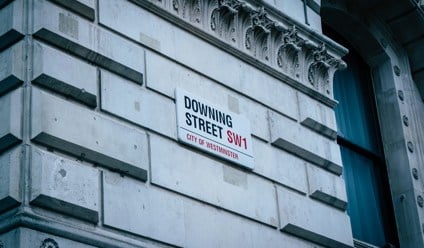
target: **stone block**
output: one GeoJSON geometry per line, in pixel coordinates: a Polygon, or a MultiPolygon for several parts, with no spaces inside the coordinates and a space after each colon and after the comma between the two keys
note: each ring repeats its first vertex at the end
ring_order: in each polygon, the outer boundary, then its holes
{"type": "Polygon", "coordinates": [[[17,0],[12,3],[8,3],[12,1],[7,1],[3,3],[0,0],[0,6],[6,5],[4,8],[0,9],[0,51],[8,47],[14,43],[18,41],[24,37],[24,17],[23,12],[24,14],[23,8],[24,0],[17,0]]]}
{"type": "Polygon", "coordinates": [[[21,152],[21,147],[18,147],[8,152],[4,153],[0,155],[0,212],[7,210],[17,205],[22,201],[19,187],[20,181],[21,152]]]}
{"type": "Polygon", "coordinates": [[[29,247],[52,248],[76,248],[74,247],[83,248],[94,248],[96,247],[77,242],[72,240],[49,234],[36,231],[32,229],[20,227],[12,230],[6,233],[0,235],[0,243],[2,239],[3,241],[4,248],[21,247],[29,247]]]}
{"type": "Polygon", "coordinates": [[[347,197],[346,192],[345,183],[342,177],[327,172],[319,168],[309,164],[308,169],[308,173],[309,191],[310,197],[316,199],[334,207],[338,208],[342,210],[346,210],[347,204],[347,197]]]}
{"type": "Polygon", "coordinates": [[[97,223],[99,219],[99,210],[100,206],[99,197],[100,193],[99,188],[99,173],[97,169],[83,165],[79,163],[51,153],[45,152],[37,148],[33,147],[31,161],[31,203],[35,205],[62,213],[91,222],[97,223]]]}
{"type": "Polygon", "coordinates": [[[277,188],[280,214],[280,223],[281,231],[303,238],[327,247],[338,248],[344,248],[353,247],[353,240],[349,216],[344,212],[311,200],[306,197],[291,191],[280,188],[277,188]]]}
{"type": "Polygon", "coordinates": [[[94,21],[95,17],[95,0],[50,0],[50,1],[66,8],[86,18],[91,21],[94,21]]]}
{"type": "Polygon", "coordinates": [[[299,120],[301,124],[322,135],[330,139],[336,140],[337,135],[337,126],[336,121],[335,114],[334,110],[327,106],[299,92],[298,91],[299,111],[300,116],[299,120]]]}
{"type": "Polygon", "coordinates": [[[157,54],[146,51],[146,86],[149,88],[159,92],[168,96],[174,98],[176,88],[181,88],[193,94],[198,95],[207,100],[227,108],[233,112],[240,114],[249,119],[252,134],[265,140],[269,140],[269,136],[267,115],[267,111],[265,107],[246,97],[235,91],[230,90],[226,87],[206,77],[201,75],[190,69],[176,63],[157,54]],[[160,70],[157,68],[166,68],[166,70],[160,70]]]}
{"type": "MultiPolygon", "coordinates": [[[[242,94],[247,95],[265,105],[269,106],[277,111],[294,119],[298,117],[298,110],[295,90],[281,81],[240,60],[224,51],[185,31],[176,27],[163,19],[127,1],[112,0],[99,2],[99,22],[135,41],[140,42],[190,68],[210,78],[212,78],[230,88],[242,94]],[[139,25],[130,25],[135,22],[139,25]]],[[[153,66],[150,70],[158,70],[159,73],[163,73],[162,68],[153,66]]],[[[191,90],[186,88],[187,91],[191,90]]]]}
{"type": "Polygon", "coordinates": [[[71,13],[44,0],[35,1],[34,12],[34,25],[33,23],[34,36],[38,39],[45,41],[70,53],[133,81],[142,85],[142,73],[144,70],[144,50],[139,46],[111,32],[97,26],[71,13]]]}
{"type": "Polygon", "coordinates": [[[128,178],[123,178],[114,173],[105,172],[103,176],[104,212],[104,224],[109,227],[122,230],[166,243],[181,247],[202,247],[206,248],[225,247],[237,247],[254,248],[258,247],[277,248],[284,244],[284,247],[301,247],[310,248],[317,247],[317,245],[281,232],[266,225],[248,219],[241,216],[180,195],[151,185],[147,185],[128,178]]]}
{"type": "Polygon", "coordinates": [[[43,86],[64,95],[75,99],[91,107],[96,107],[97,103],[96,97],[97,93],[97,74],[96,67],[77,59],[51,47],[38,42],[33,42],[33,55],[34,61],[32,82],[43,86]]]}
{"type": "Polygon", "coordinates": [[[0,153],[5,150],[18,143],[21,142],[22,138],[22,89],[18,89],[8,94],[1,97],[0,98],[0,153]]]}
{"type": "Polygon", "coordinates": [[[182,247],[184,246],[184,240],[186,236],[184,221],[184,216],[188,212],[184,211],[183,200],[176,195],[167,191],[147,185],[131,179],[122,177],[115,173],[103,172],[103,187],[104,225],[126,231],[160,241],[182,247]]]}
{"type": "Polygon", "coordinates": [[[205,248],[228,247],[259,248],[258,247],[274,248],[289,247],[318,248],[318,245],[285,233],[282,233],[275,229],[219,209],[214,208],[201,203],[188,200],[184,201],[186,237],[186,247],[200,247],[205,248]]]}
{"type": "Polygon", "coordinates": [[[252,139],[253,141],[255,164],[254,172],[285,186],[306,194],[308,191],[305,161],[283,150],[274,147],[269,144],[256,139],[252,139]]]}
{"type": "Polygon", "coordinates": [[[101,108],[102,110],[123,118],[139,125],[146,127],[176,140],[177,139],[176,116],[176,112],[175,103],[170,99],[134,84],[133,83],[106,71],[102,70],[101,73],[101,108]]]}
{"type": "Polygon", "coordinates": [[[152,183],[189,196],[239,214],[271,226],[278,226],[278,220],[275,189],[272,183],[249,173],[229,166],[217,160],[211,159],[201,154],[193,152],[179,145],[175,142],[158,136],[150,135],[151,179],[152,183]]]}
{"type": "Polygon", "coordinates": [[[0,53],[0,61],[3,61],[0,64],[0,96],[12,90],[22,84],[23,80],[24,66],[23,68],[24,59],[23,52],[23,48],[24,42],[20,42],[15,45],[0,53]]]}
{"type": "Polygon", "coordinates": [[[95,112],[39,90],[33,88],[32,93],[31,118],[31,139],[46,146],[66,152],[97,164],[144,181],[147,181],[148,153],[148,148],[147,135],[143,132],[109,119],[95,112]]]}
{"type": "Polygon", "coordinates": [[[271,138],[272,144],[278,147],[296,155],[305,160],[315,164],[325,169],[338,175],[342,173],[340,148],[335,141],[327,139],[289,119],[272,111],[269,111],[271,138]]]}

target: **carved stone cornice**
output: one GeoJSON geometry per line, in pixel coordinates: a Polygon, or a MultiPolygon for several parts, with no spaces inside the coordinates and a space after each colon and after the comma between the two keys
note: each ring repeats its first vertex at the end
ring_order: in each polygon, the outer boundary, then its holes
{"type": "Polygon", "coordinates": [[[344,62],[340,59],[347,51],[327,38],[307,28],[302,24],[288,18],[276,9],[271,9],[269,5],[252,0],[130,0],[133,2],[175,23],[181,27],[194,34],[266,72],[329,106],[334,107],[337,102],[333,100],[332,81],[334,72],[345,67],[344,62]]]}

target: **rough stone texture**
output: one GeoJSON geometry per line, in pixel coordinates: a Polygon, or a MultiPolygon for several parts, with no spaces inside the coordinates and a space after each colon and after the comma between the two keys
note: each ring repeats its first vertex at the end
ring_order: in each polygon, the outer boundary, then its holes
{"type": "Polygon", "coordinates": [[[6,95],[5,95],[0,98],[0,152],[20,142],[22,138],[22,90],[18,89],[6,95]]]}
{"type": "Polygon", "coordinates": [[[131,42],[104,29],[98,27],[83,19],[44,0],[35,1],[34,14],[34,23],[33,28],[35,37],[49,43],[75,55],[83,58],[91,62],[131,80],[139,84],[143,83],[142,74],[144,70],[144,50],[139,46],[131,42]]]}
{"type": "Polygon", "coordinates": [[[0,155],[0,212],[1,212],[19,204],[22,201],[19,186],[20,183],[21,147],[18,147],[10,151],[4,153],[0,155]]]}
{"type": "Polygon", "coordinates": [[[266,108],[251,100],[237,92],[232,91],[225,87],[185,67],[152,52],[146,52],[146,83],[147,87],[167,95],[168,96],[174,98],[175,92],[175,88],[181,88],[200,96],[208,101],[217,103],[220,105],[227,106],[232,111],[242,115],[249,119],[251,125],[251,129],[252,134],[265,140],[269,140],[269,132],[267,122],[267,112],[266,108]],[[168,68],[164,71],[158,70],[157,68],[168,68]],[[209,90],[213,87],[213,91],[209,90]]]}
{"type": "Polygon", "coordinates": [[[346,213],[311,200],[303,196],[285,189],[277,188],[280,216],[280,226],[282,231],[311,241],[328,247],[338,248],[343,247],[353,247],[353,241],[349,218],[346,213]]]}
{"type": "Polygon", "coordinates": [[[264,176],[285,186],[306,194],[308,191],[305,161],[283,150],[274,147],[267,143],[265,143],[256,139],[252,139],[254,149],[255,167],[254,172],[264,176]]]}
{"type": "Polygon", "coordinates": [[[155,41],[154,49],[171,58],[235,90],[267,105],[282,113],[295,119],[298,115],[298,108],[296,102],[296,94],[294,89],[271,76],[245,63],[229,54],[180,29],[145,10],[125,1],[119,1],[113,0],[109,1],[101,1],[99,7],[99,22],[140,43],[140,37],[150,37],[150,40],[155,41]],[[137,26],[129,25],[134,22],[140,23],[137,26]]]}
{"type": "Polygon", "coordinates": [[[245,247],[249,248],[262,247],[281,247],[282,243],[286,247],[295,247],[316,248],[321,246],[304,241],[258,223],[188,198],[179,196],[168,191],[141,183],[131,179],[126,179],[112,173],[104,173],[104,204],[105,208],[104,217],[105,225],[157,239],[175,245],[185,247],[203,247],[207,248],[224,247],[245,247]]]}
{"type": "Polygon", "coordinates": [[[345,183],[342,177],[334,175],[314,166],[310,165],[306,168],[308,168],[308,173],[309,193],[311,197],[318,200],[340,209],[342,210],[346,210],[347,204],[347,198],[345,186],[345,183]]]}
{"type": "Polygon", "coordinates": [[[183,201],[171,193],[127,178],[124,178],[115,173],[103,172],[103,187],[104,225],[116,228],[179,246],[184,246],[184,239],[186,235],[184,224],[184,217],[185,213],[183,205],[183,201]]]}
{"type": "MultiPolygon", "coordinates": [[[[23,12],[23,6],[24,0],[17,0],[10,4],[9,4],[0,10],[0,51],[6,48],[14,43],[19,40],[23,38],[24,17],[23,12]]],[[[0,1],[0,7],[2,4],[0,1]]]]}
{"type": "MultiPolygon", "coordinates": [[[[24,139],[27,152],[21,161],[31,162],[29,171],[25,171],[30,186],[24,199],[29,199],[31,204],[24,208],[21,216],[15,215],[12,220],[63,238],[21,228],[2,235],[0,240],[6,244],[11,240],[19,247],[40,247],[47,238],[55,240],[59,247],[90,247],[71,240],[76,240],[100,247],[244,247],[344,247],[353,245],[349,220],[344,211],[346,199],[341,172],[340,152],[334,140],[336,127],[330,94],[315,89],[307,80],[309,66],[302,64],[288,76],[271,59],[265,63],[255,54],[247,54],[241,31],[236,45],[214,42],[219,34],[212,34],[208,23],[194,24],[196,31],[189,30],[194,21],[187,18],[193,13],[184,12],[200,1],[180,1],[179,12],[175,14],[172,0],[42,0],[30,1],[16,0],[0,11],[0,38],[7,37],[0,41],[0,59],[13,62],[0,65],[0,90],[5,79],[12,75],[14,80],[13,87],[0,93],[0,177],[0,211],[20,203],[19,188],[19,169],[27,166],[16,166],[21,147],[11,150],[11,146],[24,139]],[[177,87],[248,118],[250,122],[255,160],[255,170],[244,170],[219,158],[176,142],[175,91],[177,87]],[[22,90],[10,91],[24,80],[31,80],[25,83],[25,100],[20,95],[22,90]],[[28,32],[28,44],[22,49],[23,42],[15,42],[28,32]],[[21,116],[25,116],[23,126],[30,134],[21,135],[21,116]],[[32,18],[22,23],[22,13],[32,18]]],[[[299,23],[288,21],[283,24],[295,23],[300,35],[314,46],[319,43],[319,15],[308,8],[308,19],[313,32],[306,32],[302,0],[264,0],[288,16],[295,15],[299,23]]],[[[341,49],[322,38],[330,53],[342,53],[341,49]]],[[[0,216],[0,229],[10,224],[0,216]]],[[[244,8],[263,3],[251,0],[244,8]]],[[[319,4],[319,0],[310,0],[308,4],[319,4]]],[[[260,14],[256,9],[245,13],[260,14]]],[[[301,55],[310,48],[303,46],[301,55]]],[[[274,11],[269,16],[280,14],[274,11]]]]}
{"type": "Polygon", "coordinates": [[[54,154],[45,152],[34,147],[32,148],[31,177],[31,203],[45,208],[53,210],[92,222],[97,223],[99,219],[99,210],[100,206],[99,195],[99,173],[97,169],[89,167],[54,154]]]}
{"type": "Polygon", "coordinates": [[[147,137],[145,133],[108,119],[87,109],[46,93],[39,90],[33,89],[32,100],[31,138],[35,141],[52,148],[64,151],[95,163],[145,181],[147,177],[148,156],[147,137]],[[111,132],[118,134],[111,136],[111,132]]]}
{"type": "Polygon", "coordinates": [[[2,61],[0,64],[0,96],[17,87],[23,82],[23,77],[24,69],[23,64],[24,60],[23,53],[23,42],[20,42],[15,45],[0,53],[0,61],[2,61]]]}
{"type": "Polygon", "coordinates": [[[60,237],[26,228],[17,228],[5,233],[0,235],[0,240],[3,240],[4,248],[15,247],[24,247],[57,248],[76,248],[74,247],[83,248],[95,248],[95,247],[60,237]]]}
{"type": "Polygon", "coordinates": [[[96,107],[97,103],[96,97],[97,93],[97,76],[96,67],[77,59],[51,47],[38,42],[33,42],[33,57],[34,61],[32,82],[38,84],[62,94],[73,98],[91,107],[96,107]]]}
{"type": "Polygon", "coordinates": [[[276,197],[275,190],[272,184],[247,172],[236,169],[222,163],[185,149],[174,142],[153,135],[150,137],[151,147],[151,182],[164,187],[229,210],[272,226],[278,226],[278,218],[276,204],[276,197]],[[173,156],[164,156],[164,154],[173,154],[173,156]]]}
{"type": "Polygon", "coordinates": [[[340,175],[342,171],[341,162],[341,156],[339,146],[333,141],[318,135],[314,132],[281,115],[280,115],[271,111],[269,113],[270,120],[271,140],[272,144],[278,147],[294,154],[301,158],[313,163],[334,173],[340,175]]]}
{"type": "Polygon", "coordinates": [[[129,121],[156,131],[176,140],[177,139],[176,116],[176,110],[174,102],[171,99],[167,98],[134,84],[131,82],[106,71],[102,70],[101,73],[101,109],[105,111],[128,120],[129,121]]]}

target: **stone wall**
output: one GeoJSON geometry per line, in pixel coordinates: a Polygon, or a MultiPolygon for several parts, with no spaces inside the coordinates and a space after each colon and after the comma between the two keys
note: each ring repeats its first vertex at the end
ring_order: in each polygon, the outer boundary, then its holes
{"type": "Polygon", "coordinates": [[[334,71],[345,66],[340,57],[347,51],[320,34],[320,18],[314,10],[320,4],[312,0],[306,8],[309,18],[305,18],[303,2],[295,0],[283,4],[271,1],[261,4],[255,1],[145,0],[68,0],[0,1],[0,59],[0,224],[0,247],[26,247],[30,244],[40,247],[318,247],[351,247],[353,243],[349,218],[346,212],[346,199],[339,148],[335,141],[336,129],[331,81],[334,71]],[[177,138],[175,88],[182,89],[248,118],[250,122],[255,163],[252,171],[179,143],[177,138]]]}

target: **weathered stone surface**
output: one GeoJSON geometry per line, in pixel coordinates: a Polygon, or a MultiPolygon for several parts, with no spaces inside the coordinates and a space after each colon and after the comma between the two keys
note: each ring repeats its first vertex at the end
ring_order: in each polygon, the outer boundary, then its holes
{"type": "MultiPolygon", "coordinates": [[[[183,30],[175,28],[175,26],[155,15],[126,1],[122,1],[111,0],[99,2],[99,20],[101,24],[105,25],[130,38],[137,42],[141,42],[167,56],[227,86],[228,87],[257,100],[290,117],[296,119],[298,115],[298,110],[295,90],[277,79],[245,63],[231,55],[197,37],[194,36],[183,30]],[[130,25],[135,22],[140,25],[130,25]],[[148,43],[144,42],[148,36],[148,43]]],[[[154,67],[156,71],[159,67],[154,67]]],[[[185,90],[190,91],[187,87],[185,90]]]]}
{"type": "Polygon", "coordinates": [[[401,244],[405,244],[408,247],[422,247],[424,244],[422,239],[416,238],[417,233],[414,233],[413,230],[420,230],[422,227],[422,220],[423,216],[418,206],[417,201],[417,196],[419,195],[424,196],[424,191],[411,189],[396,195],[393,197],[394,205],[394,211],[397,213],[402,213],[402,215],[397,216],[396,221],[399,226],[408,226],[409,228],[399,233],[399,240],[401,244]],[[417,218],[418,215],[422,218],[417,218]]]}
{"type": "Polygon", "coordinates": [[[301,124],[320,134],[325,136],[331,139],[336,139],[337,135],[337,128],[334,110],[327,106],[299,92],[298,94],[299,108],[299,112],[300,116],[299,120],[301,124]]]}
{"type": "Polygon", "coordinates": [[[253,141],[255,164],[254,172],[262,175],[290,188],[306,194],[308,191],[305,161],[283,150],[274,147],[267,143],[265,143],[256,139],[252,139],[253,141]]]}
{"type": "Polygon", "coordinates": [[[345,183],[342,177],[334,175],[314,166],[310,165],[307,167],[308,171],[309,193],[312,198],[316,199],[332,206],[338,208],[342,210],[346,210],[347,204],[347,198],[345,186],[345,183]]]}
{"type": "Polygon", "coordinates": [[[6,152],[0,155],[0,212],[8,209],[19,204],[22,201],[19,188],[20,180],[21,153],[21,147],[18,147],[8,152],[6,152]]]}
{"type": "Polygon", "coordinates": [[[0,240],[4,241],[3,242],[4,248],[15,247],[29,247],[52,248],[76,248],[74,247],[83,248],[95,248],[95,247],[60,237],[26,228],[17,228],[5,233],[0,235],[0,240]]]}
{"type": "Polygon", "coordinates": [[[23,82],[23,77],[24,69],[23,64],[24,60],[23,53],[23,42],[20,42],[15,45],[0,53],[0,61],[2,61],[0,64],[0,96],[17,87],[23,82]]]}
{"type": "Polygon", "coordinates": [[[33,82],[55,91],[66,96],[69,96],[91,107],[95,107],[97,104],[96,98],[97,92],[97,76],[96,67],[77,59],[51,47],[38,42],[33,42],[33,58],[35,62],[33,66],[33,82]]]}
{"type": "Polygon", "coordinates": [[[341,211],[311,200],[301,195],[282,188],[277,188],[280,214],[280,226],[282,231],[311,241],[328,247],[338,248],[343,247],[353,247],[353,241],[349,217],[346,213],[341,211]]]}
{"type": "Polygon", "coordinates": [[[274,112],[270,111],[269,114],[270,121],[271,139],[272,144],[298,156],[338,175],[342,174],[341,160],[341,156],[339,147],[335,141],[325,138],[287,118],[274,112]]]}
{"type": "Polygon", "coordinates": [[[55,149],[61,150],[92,162],[134,177],[144,181],[147,180],[148,152],[147,136],[145,133],[113,121],[97,113],[34,88],[32,92],[31,137],[34,141],[55,149]],[[110,135],[112,131],[114,135],[110,135]]]}
{"type": "Polygon", "coordinates": [[[99,222],[99,211],[100,207],[99,196],[99,173],[97,169],[89,167],[51,153],[45,152],[34,147],[32,148],[31,177],[31,203],[45,208],[53,210],[95,223],[99,222]]]}
{"type": "Polygon", "coordinates": [[[95,0],[50,0],[50,1],[69,9],[70,10],[86,18],[91,21],[94,21],[95,17],[95,0]]]}
{"type": "Polygon", "coordinates": [[[215,82],[210,79],[199,74],[191,70],[152,52],[146,52],[146,83],[147,87],[173,98],[175,94],[175,88],[181,88],[191,93],[198,95],[211,102],[225,107],[234,112],[242,115],[249,119],[251,125],[251,129],[252,134],[265,140],[269,140],[269,135],[267,115],[267,111],[265,107],[235,91],[230,90],[222,85],[215,82]],[[166,68],[166,70],[158,70],[158,68],[166,68]]]}
{"type": "Polygon", "coordinates": [[[222,163],[186,149],[172,141],[153,135],[150,138],[151,145],[150,149],[151,153],[151,167],[152,183],[209,203],[258,221],[273,226],[278,226],[278,220],[275,189],[271,183],[265,180],[241,170],[233,168],[222,163]]]}
{"type": "Polygon", "coordinates": [[[102,70],[101,73],[101,109],[105,111],[128,120],[139,125],[149,128],[176,140],[177,139],[176,118],[176,112],[175,103],[170,99],[134,84],[124,79],[106,71],[102,70]]]}
{"type": "Polygon", "coordinates": [[[79,17],[44,0],[35,2],[34,11],[34,21],[33,28],[35,37],[51,44],[113,72],[131,80],[142,85],[142,73],[144,70],[144,50],[139,46],[111,32],[97,26],[79,17]]]}
{"type": "Polygon", "coordinates": [[[233,214],[214,208],[206,206],[201,203],[188,200],[185,200],[184,205],[185,213],[186,243],[186,247],[202,247],[206,248],[227,247],[259,248],[257,247],[275,248],[288,247],[317,248],[321,246],[309,242],[268,227],[233,214]]]}
{"type": "Polygon", "coordinates": [[[103,177],[104,181],[104,225],[129,232],[182,247],[203,247],[207,248],[224,247],[243,247],[250,248],[263,247],[276,248],[281,246],[294,247],[317,248],[317,245],[281,232],[273,228],[245,218],[239,215],[228,212],[163,189],[147,185],[128,178],[122,178],[118,174],[106,172],[103,177]]]}
{"type": "Polygon", "coordinates": [[[1,97],[0,98],[0,152],[7,149],[12,146],[22,141],[22,136],[22,90],[18,89],[8,94],[1,97]]]}
{"type": "Polygon", "coordinates": [[[0,51],[8,47],[19,40],[23,38],[24,16],[23,6],[24,0],[17,0],[12,3],[8,4],[9,1],[5,3],[0,2],[0,6],[8,5],[1,9],[0,10],[0,51]]]}
{"type": "Polygon", "coordinates": [[[139,235],[151,238],[182,247],[186,236],[184,221],[186,212],[183,206],[183,200],[173,193],[138,182],[129,178],[125,178],[115,173],[103,172],[103,195],[104,217],[104,225],[123,230],[139,235]]]}

